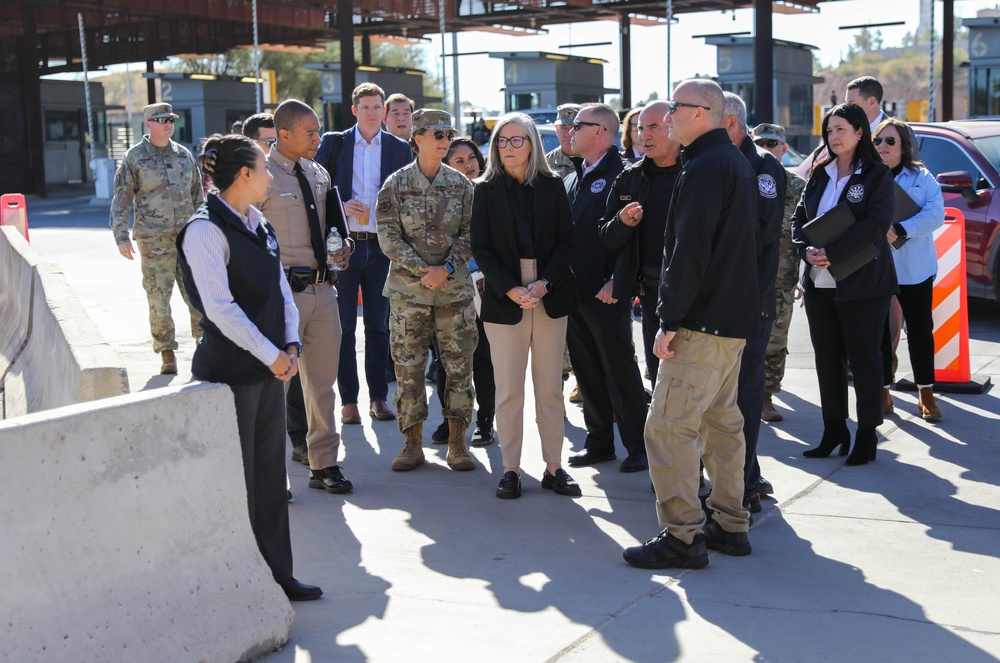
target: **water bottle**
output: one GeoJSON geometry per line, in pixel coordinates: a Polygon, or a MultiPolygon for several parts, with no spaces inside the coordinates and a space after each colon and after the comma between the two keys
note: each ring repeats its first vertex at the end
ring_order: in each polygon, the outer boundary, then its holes
{"type": "Polygon", "coordinates": [[[343,240],[340,235],[336,227],[331,227],[326,241],[327,261],[327,266],[329,270],[336,271],[340,271],[341,268],[334,258],[334,253],[341,250],[344,244],[343,240]]]}

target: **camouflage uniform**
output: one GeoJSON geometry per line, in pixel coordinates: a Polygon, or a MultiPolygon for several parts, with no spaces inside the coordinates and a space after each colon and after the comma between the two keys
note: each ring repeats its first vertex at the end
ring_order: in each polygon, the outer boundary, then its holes
{"type": "Polygon", "coordinates": [[[568,155],[562,151],[561,147],[557,147],[546,154],[545,157],[547,162],[551,168],[559,177],[563,178],[567,175],[575,171],[573,164],[568,155]]]}
{"type": "Polygon", "coordinates": [[[442,412],[446,419],[459,419],[467,428],[473,415],[472,358],[478,339],[473,302],[473,288],[467,263],[471,257],[470,223],[473,187],[464,175],[444,164],[431,182],[427,181],[415,161],[391,175],[379,193],[376,210],[379,242],[391,265],[383,293],[390,299],[390,347],[396,370],[397,390],[393,399],[401,432],[427,419],[428,411],[423,371],[432,334],[436,336],[446,377],[442,412]],[[446,261],[454,267],[454,272],[439,289],[431,290],[422,284],[420,267],[444,265],[446,261]]]}
{"type": "Polygon", "coordinates": [[[156,353],[178,349],[170,303],[175,280],[190,311],[192,333],[197,339],[201,334],[201,314],[190,304],[177,260],[176,236],[204,200],[200,171],[193,156],[186,148],[171,140],[165,151],[153,145],[145,135],[140,143],[127,151],[115,176],[115,192],[110,213],[110,224],[117,245],[129,241],[129,223],[134,203],[135,217],[133,232],[140,254],[143,286],[147,294],[150,327],[153,338],[153,348],[156,353]]]}
{"type": "Polygon", "coordinates": [[[786,191],[784,212],[780,242],[778,270],[775,283],[776,297],[776,315],[766,350],[765,367],[765,394],[779,393],[784,374],[787,351],[788,332],[795,303],[794,296],[799,270],[799,259],[791,238],[791,219],[806,183],[804,179],[786,168],[786,191]]]}

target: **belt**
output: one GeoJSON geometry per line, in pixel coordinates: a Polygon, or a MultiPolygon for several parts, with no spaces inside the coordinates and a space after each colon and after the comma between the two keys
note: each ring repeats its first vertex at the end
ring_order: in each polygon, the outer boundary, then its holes
{"type": "Polygon", "coordinates": [[[357,241],[375,240],[379,239],[376,232],[357,231],[353,231],[349,234],[351,238],[357,241]]]}
{"type": "MultiPolygon", "coordinates": [[[[322,284],[328,281],[332,283],[331,277],[333,276],[332,272],[326,269],[320,270],[309,270],[309,283],[314,284],[322,284]]],[[[285,269],[284,272],[287,279],[289,276],[290,269],[285,269]]]]}

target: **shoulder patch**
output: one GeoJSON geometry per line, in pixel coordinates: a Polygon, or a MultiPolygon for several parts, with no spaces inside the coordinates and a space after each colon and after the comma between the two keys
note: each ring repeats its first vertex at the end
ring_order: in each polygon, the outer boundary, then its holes
{"type": "Polygon", "coordinates": [[[591,183],[590,189],[592,193],[600,193],[605,187],[607,183],[605,179],[601,178],[591,183]]]}
{"type": "Polygon", "coordinates": [[[850,187],[847,192],[847,200],[852,203],[858,203],[863,199],[865,190],[863,184],[855,184],[850,187]]]}
{"type": "Polygon", "coordinates": [[[758,187],[760,195],[765,198],[773,199],[777,197],[777,187],[776,182],[772,176],[768,174],[762,174],[758,176],[758,187]]]}
{"type": "Polygon", "coordinates": [[[379,215],[386,215],[392,213],[393,209],[393,204],[391,195],[378,195],[376,210],[379,215]]]}

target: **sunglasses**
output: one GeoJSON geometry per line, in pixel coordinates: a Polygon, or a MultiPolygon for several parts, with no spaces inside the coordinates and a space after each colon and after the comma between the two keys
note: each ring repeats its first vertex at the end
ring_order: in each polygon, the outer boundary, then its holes
{"type": "Polygon", "coordinates": [[[456,133],[443,130],[435,130],[431,134],[435,140],[440,141],[447,137],[448,140],[451,141],[456,137],[456,133]]]}
{"type": "Polygon", "coordinates": [[[168,117],[163,117],[159,118],[155,118],[150,121],[161,124],[166,124],[168,123],[173,124],[176,122],[176,118],[168,117]]]}
{"type": "Polygon", "coordinates": [[[677,108],[683,107],[688,108],[701,108],[710,112],[711,108],[701,105],[684,103],[680,102],[672,101],[668,103],[668,114],[672,115],[676,112],[677,108]]]}
{"type": "Polygon", "coordinates": [[[592,126],[596,127],[603,126],[599,123],[580,121],[574,121],[571,125],[574,131],[579,131],[582,126],[592,126]]]}
{"type": "Polygon", "coordinates": [[[509,145],[516,149],[522,147],[526,141],[530,142],[527,136],[515,136],[510,138],[500,137],[497,140],[497,146],[502,149],[507,147],[509,145]]]}
{"type": "Polygon", "coordinates": [[[883,141],[890,147],[897,145],[897,137],[884,137],[886,138],[878,137],[873,138],[873,142],[875,146],[880,146],[883,141]]]}
{"type": "Polygon", "coordinates": [[[780,145],[781,143],[780,141],[773,139],[760,139],[754,141],[756,145],[766,148],[774,148],[780,145]]]}
{"type": "Polygon", "coordinates": [[[257,142],[266,144],[269,148],[274,146],[277,141],[277,137],[273,138],[259,139],[257,142]]]}

